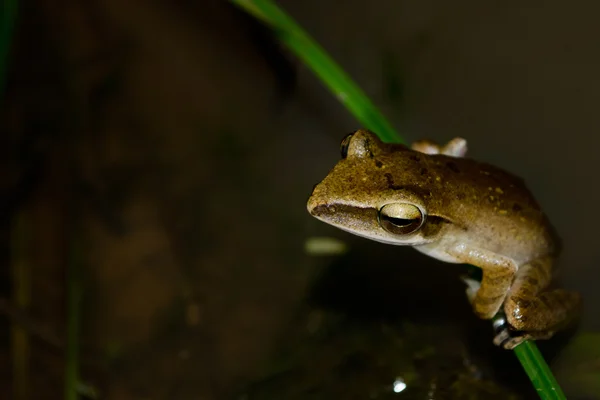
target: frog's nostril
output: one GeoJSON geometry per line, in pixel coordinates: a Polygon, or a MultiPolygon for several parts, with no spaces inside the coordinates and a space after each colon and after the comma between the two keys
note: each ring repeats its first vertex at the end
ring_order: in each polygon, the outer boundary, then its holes
{"type": "Polygon", "coordinates": [[[316,205],[316,204],[309,208],[309,213],[312,215],[317,217],[329,214],[331,214],[333,210],[334,212],[336,208],[332,208],[326,205],[316,205]]]}

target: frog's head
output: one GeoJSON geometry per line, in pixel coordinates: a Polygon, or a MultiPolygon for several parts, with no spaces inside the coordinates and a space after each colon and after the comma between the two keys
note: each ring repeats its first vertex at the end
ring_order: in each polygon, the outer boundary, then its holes
{"type": "Polygon", "coordinates": [[[420,187],[418,153],[413,151],[402,145],[382,143],[374,134],[365,130],[359,130],[343,138],[341,145],[342,158],[321,183],[316,184],[306,206],[310,214],[322,221],[359,236],[390,244],[401,245],[419,245],[434,241],[441,227],[439,218],[428,218],[426,199],[429,194],[420,187]]]}

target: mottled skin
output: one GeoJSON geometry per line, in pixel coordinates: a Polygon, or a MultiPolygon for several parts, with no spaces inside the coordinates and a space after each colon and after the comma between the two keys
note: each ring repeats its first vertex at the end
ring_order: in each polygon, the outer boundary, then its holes
{"type": "Polygon", "coordinates": [[[580,303],[580,295],[562,290],[545,291],[552,277],[552,268],[557,252],[557,242],[550,223],[521,179],[494,166],[463,157],[466,153],[466,142],[458,137],[442,147],[427,141],[415,142],[413,149],[397,144],[385,144],[369,131],[359,130],[342,141],[343,157],[322,182],[315,186],[307,205],[309,212],[318,219],[354,234],[389,244],[414,246],[419,251],[446,262],[472,264],[484,270],[481,286],[471,283],[467,292],[477,315],[485,319],[491,319],[503,305],[511,331],[502,330],[494,339],[495,343],[509,349],[528,339],[548,338],[574,318],[580,303]]]}

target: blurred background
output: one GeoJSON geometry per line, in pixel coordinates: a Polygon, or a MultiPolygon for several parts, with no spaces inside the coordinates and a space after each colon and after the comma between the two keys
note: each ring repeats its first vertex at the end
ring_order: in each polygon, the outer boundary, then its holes
{"type": "MultiPolygon", "coordinates": [[[[459,278],[467,268],[434,261],[410,249],[378,244],[343,233],[310,217],[304,206],[312,188],[339,159],[339,139],[361,126],[310,72],[261,25],[226,1],[64,1],[21,2],[11,51],[0,121],[1,136],[0,203],[3,266],[0,279],[0,399],[64,399],[65,374],[77,382],[81,399],[420,399],[537,398],[514,354],[493,347],[491,324],[472,315],[459,278]],[[346,252],[328,256],[309,254],[304,244],[313,237],[333,237],[345,243],[346,252]]],[[[468,139],[471,155],[523,176],[564,239],[559,276],[563,287],[582,292],[586,307],[577,330],[539,344],[570,399],[600,399],[599,289],[600,265],[599,227],[600,55],[598,48],[600,3],[590,0],[568,2],[380,1],[284,0],[277,2],[327,50],[358,83],[409,142],[425,137],[444,142],[458,135],[468,139]]]]}

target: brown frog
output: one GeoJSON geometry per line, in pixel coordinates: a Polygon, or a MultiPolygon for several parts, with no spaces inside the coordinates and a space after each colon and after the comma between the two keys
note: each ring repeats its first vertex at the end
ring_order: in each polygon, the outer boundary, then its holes
{"type": "Polygon", "coordinates": [[[458,137],[441,147],[427,140],[413,143],[412,149],[403,145],[382,143],[371,131],[359,130],[343,139],[341,146],[342,158],[322,182],[316,185],[307,203],[309,213],[320,220],[356,235],[392,245],[409,245],[423,253],[446,262],[471,264],[483,269],[482,283],[468,280],[467,294],[477,316],[489,320],[503,308],[510,329],[499,329],[494,340],[495,344],[511,350],[526,339],[548,339],[576,317],[581,302],[579,294],[559,289],[549,290],[558,243],[551,225],[522,179],[491,165],[463,157],[466,153],[466,141],[458,137]]]}

